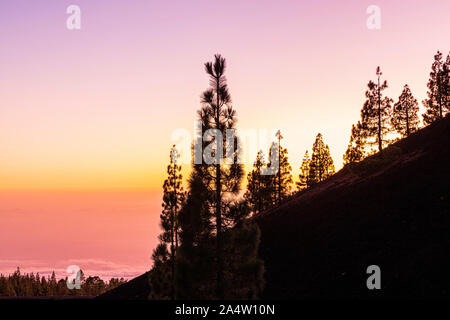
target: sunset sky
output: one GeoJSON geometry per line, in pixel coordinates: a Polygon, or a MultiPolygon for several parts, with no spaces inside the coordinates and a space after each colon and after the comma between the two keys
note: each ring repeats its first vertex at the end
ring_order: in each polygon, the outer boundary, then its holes
{"type": "Polygon", "coordinates": [[[151,251],[157,240],[162,185],[174,130],[182,128],[192,132],[200,95],[208,86],[208,79],[203,69],[203,63],[212,60],[215,53],[221,53],[228,61],[227,79],[241,129],[281,129],[296,177],[305,150],[310,150],[316,134],[321,131],[338,169],[342,166],[342,156],[347,146],[352,123],[358,122],[367,82],[375,77],[375,69],[379,64],[390,87],[385,93],[396,100],[407,82],[418,101],[426,97],[426,85],[435,51],[449,52],[450,1],[221,1],[127,1],[107,0],[35,1],[11,0],[0,2],[0,236],[0,272],[9,273],[18,265],[29,271],[57,269],[62,277],[66,267],[73,262],[89,272],[106,276],[118,275],[133,276],[149,268],[151,251]],[[81,9],[81,30],[68,30],[66,7],[76,3],[81,9]],[[381,30],[368,30],[366,8],[373,3],[381,8],[381,30]]]}

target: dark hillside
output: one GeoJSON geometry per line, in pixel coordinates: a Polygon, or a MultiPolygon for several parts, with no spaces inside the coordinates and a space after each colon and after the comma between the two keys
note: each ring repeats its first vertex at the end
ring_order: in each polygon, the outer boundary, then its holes
{"type": "Polygon", "coordinates": [[[450,268],[450,116],[387,148],[382,158],[377,154],[358,164],[348,166],[326,181],[298,194],[294,199],[273,210],[262,213],[257,219],[262,232],[262,242],[260,246],[260,253],[266,264],[266,287],[263,298],[284,299],[288,298],[351,297],[450,297],[450,278],[447,273],[450,268]],[[381,267],[382,290],[369,291],[366,286],[366,268],[373,263],[381,267]]]}
{"type": "MultiPolygon", "coordinates": [[[[328,180],[300,193],[280,207],[260,214],[256,219],[262,231],[260,254],[266,265],[264,298],[274,299],[329,298],[391,298],[450,297],[450,169],[450,115],[443,119],[396,143],[385,150],[383,159],[377,154],[359,163],[345,167],[328,180]],[[366,268],[373,263],[381,268],[381,290],[368,290],[366,286],[366,268]]],[[[146,299],[149,293],[147,273],[99,297],[107,299],[146,299]]]]}
{"type": "Polygon", "coordinates": [[[150,292],[149,282],[148,277],[148,272],[147,272],[123,284],[118,287],[107,292],[95,298],[97,299],[116,300],[146,300],[150,292]]]}

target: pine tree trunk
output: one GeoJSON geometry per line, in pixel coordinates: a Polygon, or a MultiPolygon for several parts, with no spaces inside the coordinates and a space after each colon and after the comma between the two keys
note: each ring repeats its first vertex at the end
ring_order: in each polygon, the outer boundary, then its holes
{"type": "Polygon", "coordinates": [[[380,79],[378,76],[378,144],[380,154],[382,151],[382,136],[381,119],[381,106],[380,87],[380,79]]]}
{"type": "MultiPolygon", "coordinates": [[[[257,205],[255,210],[255,214],[257,214],[261,211],[262,205],[261,187],[260,172],[258,172],[257,192],[257,205]]],[[[260,168],[257,169],[260,170],[260,168]]]]}
{"type": "Polygon", "coordinates": [[[281,138],[280,139],[281,133],[279,133],[278,142],[279,142],[278,147],[279,158],[278,161],[278,182],[278,206],[280,206],[281,202],[281,146],[280,142],[281,138]]]}
{"type": "Polygon", "coordinates": [[[175,264],[174,245],[174,230],[173,225],[172,223],[171,240],[171,267],[172,271],[171,280],[171,299],[174,300],[175,298],[175,264]]]}
{"type": "Polygon", "coordinates": [[[220,176],[221,178],[220,166],[218,163],[216,166],[216,219],[217,241],[217,299],[223,299],[223,254],[222,233],[222,228],[221,205],[221,189],[220,176]]]}
{"type": "MultiPolygon", "coordinates": [[[[172,272],[171,283],[172,287],[171,294],[171,299],[174,300],[175,298],[175,249],[174,245],[175,229],[175,219],[176,203],[174,209],[173,204],[172,202],[172,207],[171,226],[171,262],[172,272]]],[[[174,196],[174,200],[177,201],[176,180],[175,165],[174,163],[172,170],[173,177],[174,196]]]]}
{"type": "Polygon", "coordinates": [[[441,95],[442,86],[440,78],[440,73],[438,70],[437,79],[438,77],[437,82],[438,97],[439,105],[439,117],[441,120],[442,116],[442,93],[441,95]]]}
{"type": "Polygon", "coordinates": [[[411,135],[410,134],[409,123],[409,121],[408,106],[406,106],[406,124],[407,136],[411,135]]]}
{"type": "MultiPolygon", "coordinates": [[[[216,294],[218,299],[222,301],[224,292],[223,291],[223,254],[222,231],[221,202],[221,176],[220,159],[216,160],[220,163],[216,163],[216,214],[217,248],[217,290],[216,294]]],[[[220,129],[220,112],[219,88],[220,84],[217,76],[216,85],[217,104],[216,125],[216,129],[220,129]]],[[[217,142],[217,148],[219,145],[218,140],[217,142]]]]}

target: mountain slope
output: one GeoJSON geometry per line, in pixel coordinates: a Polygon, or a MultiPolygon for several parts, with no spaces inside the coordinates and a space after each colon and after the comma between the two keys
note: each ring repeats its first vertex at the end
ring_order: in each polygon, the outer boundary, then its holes
{"type": "MultiPolygon", "coordinates": [[[[450,115],[443,119],[398,142],[386,149],[382,158],[377,154],[357,164],[346,166],[328,180],[298,194],[291,200],[274,209],[262,213],[255,218],[262,231],[260,254],[264,260],[266,269],[265,277],[266,283],[263,298],[275,299],[328,298],[395,298],[450,297],[450,199],[450,115]],[[367,277],[366,270],[372,263],[381,267],[381,290],[368,290],[366,286],[367,277]]],[[[147,273],[97,298],[103,299],[146,299],[149,293],[147,273]]]]}
{"type": "Polygon", "coordinates": [[[266,266],[264,298],[285,299],[289,298],[384,297],[450,297],[450,279],[447,275],[450,269],[450,150],[450,116],[396,143],[385,150],[383,159],[377,154],[360,163],[348,166],[326,181],[298,194],[294,199],[275,209],[263,213],[255,219],[263,232],[260,253],[266,266]],[[381,266],[381,290],[368,290],[366,286],[366,268],[373,264],[381,266]]]}
{"type": "Polygon", "coordinates": [[[147,300],[148,296],[150,292],[149,282],[148,278],[149,272],[143,274],[99,296],[94,299],[117,300],[147,300]]]}

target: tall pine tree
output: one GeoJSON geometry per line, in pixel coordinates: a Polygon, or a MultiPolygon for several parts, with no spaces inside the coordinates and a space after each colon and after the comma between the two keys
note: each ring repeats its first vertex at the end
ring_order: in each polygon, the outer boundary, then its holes
{"type": "Polygon", "coordinates": [[[365,94],[366,96],[366,100],[361,111],[361,122],[365,138],[375,138],[374,143],[378,143],[378,151],[381,152],[383,148],[385,134],[389,131],[389,124],[391,113],[391,105],[393,101],[390,98],[383,96],[383,92],[388,86],[387,81],[381,82],[381,77],[382,73],[379,66],[376,70],[377,82],[369,81],[368,85],[368,89],[365,94]]]}
{"type": "Polygon", "coordinates": [[[227,135],[227,129],[234,131],[236,121],[235,112],[231,105],[231,97],[229,93],[225,76],[225,59],[216,54],[214,62],[205,63],[205,69],[210,79],[210,87],[201,96],[202,108],[198,111],[201,127],[201,132],[207,134],[212,132],[211,139],[196,138],[193,148],[194,162],[189,183],[189,194],[179,216],[181,230],[180,234],[181,244],[177,253],[177,299],[194,299],[255,298],[261,289],[262,281],[263,263],[256,256],[259,243],[259,228],[247,220],[250,211],[246,203],[237,201],[243,175],[243,166],[238,163],[238,138],[234,136],[230,139],[227,135]],[[221,158],[225,153],[231,162],[221,158]],[[203,155],[199,164],[197,154],[203,155]],[[241,243],[242,236],[247,240],[241,243]]]}
{"type": "Polygon", "coordinates": [[[270,180],[271,176],[262,174],[262,171],[266,164],[262,150],[257,153],[256,159],[253,165],[253,170],[247,174],[247,190],[244,195],[244,198],[248,203],[253,213],[257,214],[266,209],[270,206],[271,201],[270,196],[270,192],[269,188],[271,185],[270,180]]]}
{"type": "Polygon", "coordinates": [[[444,87],[443,92],[445,96],[446,104],[445,114],[449,113],[450,111],[450,51],[447,56],[445,65],[443,66],[444,82],[444,87]]]}
{"type": "MultiPolygon", "coordinates": [[[[217,270],[216,295],[219,300],[224,297],[224,285],[223,236],[222,231],[227,222],[223,220],[230,203],[229,194],[237,194],[240,190],[241,181],[244,173],[242,165],[238,164],[237,148],[234,148],[234,153],[231,158],[234,160],[232,164],[224,164],[221,159],[217,159],[211,164],[194,165],[194,170],[201,178],[205,186],[211,195],[208,199],[211,208],[215,219],[216,237],[216,258],[217,270]]],[[[199,112],[200,119],[202,127],[202,132],[213,129],[220,133],[221,137],[214,137],[215,148],[213,152],[215,156],[218,156],[227,154],[227,146],[230,142],[226,140],[226,129],[235,129],[236,117],[236,113],[231,104],[231,96],[229,92],[225,75],[226,66],[226,62],[224,58],[217,54],[213,62],[209,62],[205,63],[205,70],[210,79],[210,86],[202,95],[201,101],[203,105],[199,112]]],[[[237,136],[233,142],[233,147],[237,145],[237,136]]]]}
{"type": "Polygon", "coordinates": [[[211,209],[209,204],[211,193],[205,185],[201,176],[194,170],[189,179],[189,188],[185,204],[180,212],[179,218],[180,228],[180,238],[181,242],[176,261],[177,299],[212,299],[216,298],[217,289],[216,280],[216,251],[214,231],[215,228],[212,219],[211,209]]]}
{"type": "Polygon", "coordinates": [[[182,182],[181,165],[179,165],[179,153],[174,144],[170,151],[170,159],[167,168],[167,177],[164,182],[163,187],[163,194],[162,213],[160,216],[162,233],[159,237],[160,243],[154,251],[152,256],[153,266],[150,273],[151,299],[164,299],[169,297],[173,300],[176,295],[175,277],[176,259],[176,254],[179,243],[179,233],[180,229],[179,220],[179,213],[185,200],[185,193],[183,189],[182,182]]]}
{"type": "Polygon", "coordinates": [[[296,184],[299,191],[307,188],[309,187],[311,182],[310,183],[309,172],[310,160],[308,151],[306,151],[304,155],[300,169],[299,180],[296,184]]]}
{"type": "Polygon", "coordinates": [[[291,193],[291,186],[293,182],[292,173],[291,175],[292,168],[289,163],[287,155],[289,151],[281,146],[281,140],[283,137],[280,130],[277,130],[276,136],[278,141],[277,145],[278,149],[278,164],[279,162],[278,170],[275,176],[275,181],[277,193],[277,205],[280,205],[282,201],[288,197],[291,193]]]}
{"type": "Polygon", "coordinates": [[[364,159],[365,155],[365,140],[363,136],[361,123],[358,121],[357,125],[352,125],[350,141],[347,150],[343,156],[344,164],[345,165],[349,163],[358,162],[364,159]]]}
{"type": "Polygon", "coordinates": [[[427,94],[429,98],[423,101],[426,111],[423,115],[424,123],[427,125],[446,115],[450,107],[450,91],[449,87],[450,85],[449,81],[450,75],[450,53],[445,62],[444,63],[442,53],[438,51],[434,57],[434,61],[431,68],[430,77],[427,85],[428,89],[427,94]]]}
{"type": "Polygon", "coordinates": [[[184,196],[185,196],[182,184],[181,166],[178,164],[179,160],[179,154],[174,144],[170,152],[170,162],[167,168],[167,178],[164,182],[163,189],[163,211],[161,215],[161,223],[163,230],[161,237],[162,242],[170,245],[170,250],[171,280],[172,291],[171,294],[173,300],[175,296],[175,256],[178,248],[179,228],[178,215],[184,200],[184,196]]]}
{"type": "Polygon", "coordinates": [[[279,129],[276,134],[276,141],[272,142],[269,151],[269,161],[266,167],[273,170],[270,175],[268,175],[267,189],[270,195],[270,207],[279,205],[282,201],[290,196],[293,180],[291,171],[293,171],[288,159],[288,150],[281,146],[281,139],[283,138],[279,129]],[[273,161],[278,162],[278,168],[276,165],[273,161]]]}
{"type": "Polygon", "coordinates": [[[309,177],[312,185],[322,181],[333,175],[335,170],[332,158],[331,157],[328,145],[323,142],[322,134],[320,132],[316,137],[312,150],[312,154],[310,163],[309,168],[309,177]]]}
{"type": "Polygon", "coordinates": [[[417,100],[413,96],[408,85],[405,85],[401,94],[398,101],[394,105],[393,109],[392,122],[393,127],[404,137],[406,137],[417,130],[419,125],[419,118],[417,114],[419,110],[419,106],[417,100]]]}
{"type": "Polygon", "coordinates": [[[163,300],[174,299],[175,289],[173,285],[174,270],[171,266],[175,260],[170,261],[171,257],[170,253],[167,248],[167,244],[161,241],[154,250],[152,256],[153,264],[152,268],[149,273],[149,281],[150,293],[148,297],[151,300],[163,300]]]}

